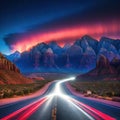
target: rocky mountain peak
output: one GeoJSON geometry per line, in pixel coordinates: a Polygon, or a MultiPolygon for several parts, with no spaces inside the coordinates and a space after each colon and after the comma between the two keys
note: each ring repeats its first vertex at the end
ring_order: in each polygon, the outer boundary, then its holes
{"type": "Polygon", "coordinates": [[[49,47],[46,51],[46,53],[53,54],[53,50],[50,48],[49,47]]]}
{"type": "Polygon", "coordinates": [[[97,62],[97,66],[96,64],[97,68],[108,67],[109,67],[109,61],[105,56],[101,54],[98,59],[97,62]]]}
{"type": "MultiPolygon", "coordinates": [[[[54,41],[50,42],[49,44],[45,43],[40,43],[32,48],[30,51],[25,52],[21,53],[21,57],[15,61],[13,61],[16,65],[20,67],[21,70],[23,70],[30,67],[34,69],[34,67],[35,65],[39,67],[41,70],[46,66],[50,66],[54,68],[55,65],[59,67],[60,69],[66,68],[63,66],[66,66],[66,62],[70,67],[71,64],[71,68],[75,69],[80,70],[84,68],[88,70],[90,70],[96,67],[96,65],[99,67],[102,66],[107,67],[105,68],[109,67],[109,61],[111,62],[114,57],[116,57],[120,58],[120,40],[114,40],[104,37],[102,37],[100,41],[98,41],[91,37],[87,35],[84,36],[78,40],[76,40],[74,44],[68,43],[62,48],[54,41]],[[100,58],[97,60],[97,55],[100,58]],[[97,61],[97,65],[96,63],[96,59],[97,61]],[[27,61],[26,63],[23,61],[27,61]],[[102,57],[100,56],[103,55],[102,57]]],[[[14,57],[13,59],[15,59],[14,57]]]]}
{"type": "Polygon", "coordinates": [[[104,36],[102,38],[101,36],[100,42],[104,41],[109,42],[115,41],[114,40],[104,36]]]}
{"type": "Polygon", "coordinates": [[[4,58],[3,54],[1,52],[0,55],[0,60],[4,58]]]}
{"type": "Polygon", "coordinates": [[[85,35],[80,39],[85,40],[89,40],[98,41],[96,40],[90,36],[89,35],[85,35]]]}
{"type": "Polygon", "coordinates": [[[65,50],[66,50],[71,47],[71,44],[67,43],[66,43],[63,48],[65,50]]]}
{"type": "Polygon", "coordinates": [[[80,46],[76,45],[73,45],[69,48],[68,49],[66,52],[69,56],[81,55],[83,52],[82,48],[80,46]]]}
{"type": "Polygon", "coordinates": [[[1,70],[5,70],[17,72],[19,73],[20,71],[19,70],[13,63],[8,60],[0,53],[0,68],[1,70]]]}
{"type": "Polygon", "coordinates": [[[81,47],[85,49],[84,50],[88,47],[90,47],[96,51],[98,42],[97,40],[87,35],[86,35],[82,37],[80,43],[81,41],[81,47]]]}
{"type": "Polygon", "coordinates": [[[88,46],[85,51],[84,54],[92,55],[96,55],[95,51],[93,50],[94,49],[88,46]]]}

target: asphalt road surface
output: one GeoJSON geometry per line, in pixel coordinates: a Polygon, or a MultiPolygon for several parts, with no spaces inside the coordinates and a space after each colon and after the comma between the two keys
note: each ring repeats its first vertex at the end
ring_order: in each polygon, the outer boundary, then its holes
{"type": "Polygon", "coordinates": [[[65,82],[70,81],[68,80],[73,80],[73,77],[72,79],[70,78],[71,79],[66,79],[58,81],[52,83],[43,95],[32,98],[25,100],[21,100],[21,101],[8,104],[0,106],[0,120],[120,120],[120,107],[118,107],[107,104],[93,100],[90,100],[86,98],[74,96],[67,88],[65,84],[65,82]]]}

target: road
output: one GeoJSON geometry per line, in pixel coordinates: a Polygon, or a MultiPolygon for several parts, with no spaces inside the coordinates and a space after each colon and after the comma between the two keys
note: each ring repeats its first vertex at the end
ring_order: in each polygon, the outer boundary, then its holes
{"type": "Polygon", "coordinates": [[[73,78],[67,78],[69,79],[65,79],[58,81],[52,83],[43,95],[32,98],[25,100],[4,105],[0,106],[0,120],[120,120],[120,107],[118,107],[107,104],[93,100],[90,100],[86,98],[80,97],[78,97],[72,94],[68,89],[64,83],[70,80],[73,80],[73,78]]]}

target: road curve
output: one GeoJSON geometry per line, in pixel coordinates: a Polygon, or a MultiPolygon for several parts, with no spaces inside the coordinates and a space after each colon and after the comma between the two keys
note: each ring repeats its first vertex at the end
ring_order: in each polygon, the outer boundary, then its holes
{"type": "Polygon", "coordinates": [[[53,82],[46,91],[45,93],[39,96],[36,96],[36,97],[24,100],[0,106],[0,120],[120,120],[120,108],[108,104],[102,103],[98,101],[92,100],[90,100],[86,98],[76,96],[72,94],[66,86],[64,83],[72,79],[64,79],[64,80],[53,82]]]}

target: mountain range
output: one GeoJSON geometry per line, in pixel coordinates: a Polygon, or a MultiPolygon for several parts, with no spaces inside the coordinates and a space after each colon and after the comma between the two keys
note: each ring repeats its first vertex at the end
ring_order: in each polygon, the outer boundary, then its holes
{"type": "Polygon", "coordinates": [[[111,61],[107,60],[109,59],[107,58],[103,55],[100,55],[97,61],[96,66],[96,67],[87,73],[80,75],[77,76],[77,80],[120,80],[120,59],[116,58],[115,58],[111,61]]]}
{"type": "Polygon", "coordinates": [[[11,55],[7,56],[5,56],[19,67],[21,71],[39,71],[57,71],[55,72],[62,71],[73,71],[86,72],[90,70],[95,68],[96,66],[97,59],[102,55],[106,57],[110,62],[115,58],[120,59],[120,40],[116,40],[105,37],[103,37],[98,41],[95,39],[87,35],[86,35],[75,41],[72,45],[68,43],[64,45],[64,47],[63,48],[58,45],[55,41],[53,41],[48,44],[44,43],[40,43],[33,47],[28,51],[24,51],[23,53],[16,52],[11,55]]]}

